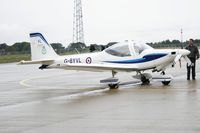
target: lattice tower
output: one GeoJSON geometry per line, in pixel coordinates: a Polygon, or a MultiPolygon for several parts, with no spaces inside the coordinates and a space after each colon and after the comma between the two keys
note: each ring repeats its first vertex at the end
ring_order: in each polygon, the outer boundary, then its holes
{"type": "Polygon", "coordinates": [[[82,9],[82,5],[81,0],[74,0],[74,8],[73,23],[73,43],[75,43],[79,42],[84,43],[84,38],[83,23],[83,18],[82,9]]]}

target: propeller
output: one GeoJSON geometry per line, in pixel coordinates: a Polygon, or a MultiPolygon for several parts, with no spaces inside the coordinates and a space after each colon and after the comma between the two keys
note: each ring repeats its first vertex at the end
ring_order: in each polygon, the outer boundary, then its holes
{"type": "Polygon", "coordinates": [[[179,54],[175,57],[174,61],[175,63],[179,60],[180,60],[182,56],[183,55],[179,54]]]}
{"type": "Polygon", "coordinates": [[[180,69],[181,67],[181,59],[183,56],[184,60],[189,64],[187,65],[191,65],[191,63],[190,59],[186,56],[191,52],[185,49],[178,49],[177,52],[178,53],[175,58],[174,61],[173,65],[175,65],[177,61],[179,61],[180,69]]]}
{"type": "Polygon", "coordinates": [[[175,64],[179,61],[179,65],[181,69],[181,59],[182,55],[180,54],[178,54],[175,58],[173,63],[172,66],[173,68],[175,64]]]}
{"type": "Polygon", "coordinates": [[[182,66],[181,57],[179,60],[179,65],[181,69],[182,66]]]}
{"type": "Polygon", "coordinates": [[[183,31],[181,28],[181,49],[178,50],[178,54],[175,58],[174,60],[174,64],[178,61],[179,61],[180,69],[181,67],[181,57],[183,57],[185,61],[186,61],[188,66],[190,66],[192,64],[190,60],[187,56],[189,53],[190,55],[190,51],[189,51],[185,49],[183,49],[183,40],[182,42],[183,38],[183,31]]]}

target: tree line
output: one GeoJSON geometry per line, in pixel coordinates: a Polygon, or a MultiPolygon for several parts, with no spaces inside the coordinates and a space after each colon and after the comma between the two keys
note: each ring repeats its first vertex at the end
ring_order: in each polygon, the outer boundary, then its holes
{"type": "MultiPolygon", "coordinates": [[[[83,53],[88,52],[101,51],[107,47],[108,47],[118,42],[113,42],[109,43],[106,45],[91,44],[90,46],[87,46],[83,43],[77,42],[79,43],[71,43],[67,46],[69,47],[65,47],[60,43],[51,43],[50,45],[52,46],[56,53],[61,55],[64,54],[83,53]]],[[[5,55],[22,54],[30,54],[31,51],[30,44],[29,42],[19,42],[10,46],[5,43],[0,44],[0,55],[5,55]]]]}
{"type": "MultiPolygon", "coordinates": [[[[58,55],[59,54],[65,54],[70,53],[70,54],[78,52],[84,53],[82,52],[88,52],[101,51],[110,46],[118,42],[111,42],[105,45],[94,44],[90,44],[90,46],[86,46],[84,43],[80,43],[80,42],[78,43],[71,43],[67,46],[69,47],[65,47],[60,43],[51,43],[51,45],[58,55]]],[[[30,43],[28,42],[19,42],[10,46],[5,43],[0,44],[0,55],[4,55],[19,54],[30,54],[30,43]]],[[[182,43],[178,40],[171,40],[173,41],[167,40],[163,40],[165,41],[150,43],[146,43],[149,45],[155,48],[179,48],[183,47],[184,49],[188,43],[187,41],[182,43]]],[[[195,39],[194,42],[195,45],[200,46],[200,39],[195,39]]]]}
{"type": "MultiPolygon", "coordinates": [[[[152,43],[153,42],[150,43],[146,43],[149,45],[155,48],[185,48],[187,46],[188,42],[189,41],[181,42],[178,40],[171,40],[173,41],[168,40],[164,40],[164,41],[152,43]]],[[[195,39],[194,42],[195,45],[199,47],[200,47],[200,39],[195,39]]]]}

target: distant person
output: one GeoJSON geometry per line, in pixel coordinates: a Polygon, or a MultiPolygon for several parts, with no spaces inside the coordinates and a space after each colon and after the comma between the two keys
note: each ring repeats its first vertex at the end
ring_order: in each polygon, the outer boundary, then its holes
{"type": "Polygon", "coordinates": [[[185,48],[190,51],[190,55],[189,53],[188,57],[190,60],[192,64],[190,65],[187,64],[187,80],[190,80],[190,72],[192,68],[192,79],[195,80],[196,72],[195,71],[196,61],[199,57],[199,51],[197,47],[197,45],[196,47],[193,43],[193,39],[189,39],[189,42],[187,47],[185,48]]]}

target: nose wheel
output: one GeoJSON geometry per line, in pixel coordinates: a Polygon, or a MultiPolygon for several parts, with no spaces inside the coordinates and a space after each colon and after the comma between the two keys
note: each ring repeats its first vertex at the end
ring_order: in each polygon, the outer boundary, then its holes
{"type": "Polygon", "coordinates": [[[165,85],[169,85],[170,81],[162,81],[162,84],[165,85]]]}
{"type": "MultiPolygon", "coordinates": [[[[168,80],[164,79],[162,82],[162,84],[166,86],[166,85],[170,85],[168,84],[172,81],[170,80],[166,79],[168,80]]],[[[162,75],[164,76],[166,74],[165,71],[162,71],[161,74],[162,75]]]]}

